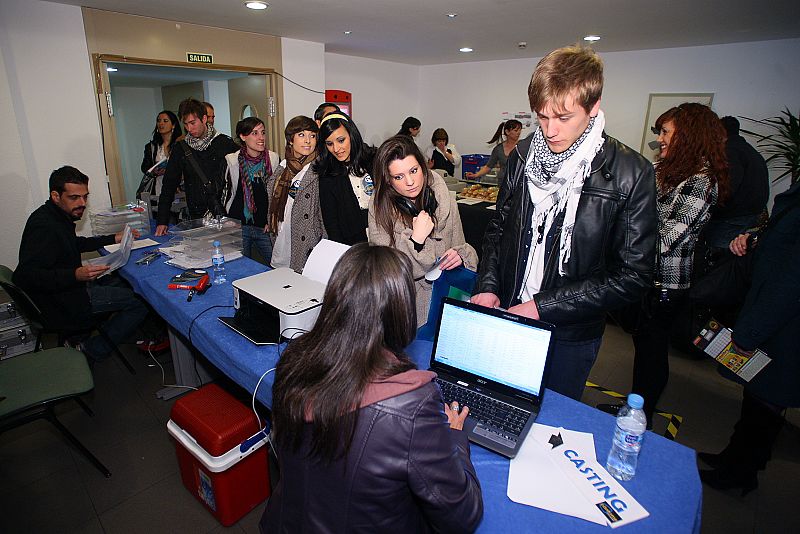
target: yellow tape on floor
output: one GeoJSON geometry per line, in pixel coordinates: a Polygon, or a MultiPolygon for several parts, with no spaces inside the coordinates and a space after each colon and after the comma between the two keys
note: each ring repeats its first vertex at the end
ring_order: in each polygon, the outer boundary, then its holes
{"type": "MultiPolygon", "coordinates": [[[[667,419],[667,426],[664,437],[671,440],[675,440],[679,429],[684,417],[679,415],[666,412],[656,409],[656,414],[667,419]]],[[[626,399],[628,396],[593,383],[586,381],[585,386],[598,391],[608,396],[618,399],[626,399]]]]}

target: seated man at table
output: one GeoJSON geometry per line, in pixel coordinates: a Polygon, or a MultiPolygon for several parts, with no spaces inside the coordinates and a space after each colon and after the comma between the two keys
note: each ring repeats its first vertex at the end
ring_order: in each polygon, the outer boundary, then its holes
{"type": "Polygon", "coordinates": [[[574,46],[555,50],[543,58],[535,68],[528,90],[531,109],[538,117],[538,126],[528,138],[520,142],[508,157],[506,176],[500,185],[495,214],[487,227],[473,302],[485,306],[507,308],[510,312],[556,324],[548,388],[578,400],[600,347],[607,312],[639,299],[651,285],[656,243],[656,196],[653,166],[640,155],[604,132],[605,118],[600,106],[603,83],[603,61],[589,48],[574,46]]]}
{"type": "MultiPolygon", "coordinates": [[[[101,328],[116,345],[132,335],[147,314],[146,306],[122,280],[111,275],[101,283],[95,280],[107,270],[107,266],[81,265],[81,254],[121,241],[122,231],[114,235],[87,237],[76,236],[75,222],[81,219],[87,204],[89,178],[75,167],[65,166],[54,171],[49,178],[50,198],[29,217],[21,239],[18,265],[12,280],[29,295],[41,311],[48,326],[65,333],[86,331],[92,328],[92,314],[99,313],[116,312],[101,328]]],[[[80,347],[91,360],[99,360],[108,356],[112,349],[102,336],[95,336],[83,343],[80,347]]]]}

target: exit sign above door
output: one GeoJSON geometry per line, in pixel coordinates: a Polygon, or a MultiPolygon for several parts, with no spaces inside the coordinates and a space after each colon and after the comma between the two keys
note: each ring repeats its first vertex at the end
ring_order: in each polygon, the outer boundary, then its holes
{"type": "Polygon", "coordinates": [[[196,53],[187,52],[187,61],[190,63],[194,63],[213,64],[213,58],[212,54],[196,53]]]}

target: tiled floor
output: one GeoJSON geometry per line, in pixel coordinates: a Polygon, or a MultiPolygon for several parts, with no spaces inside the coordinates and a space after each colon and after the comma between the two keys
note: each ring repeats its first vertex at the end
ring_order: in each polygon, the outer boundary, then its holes
{"type": "MultiPolygon", "coordinates": [[[[59,418],[111,469],[113,477],[106,479],[45,422],[37,422],[0,435],[0,533],[133,532],[159,533],[256,532],[263,505],[258,507],[231,528],[223,528],[182,486],[172,445],[165,429],[172,403],[156,400],[154,393],[161,388],[161,372],[131,347],[123,347],[139,372],[133,377],[114,359],[99,363],[95,368],[96,389],[86,398],[96,415],[90,419],[74,402],[62,405],[59,418]]],[[[706,488],[703,497],[703,533],[741,533],[800,532],[800,446],[800,415],[792,411],[767,470],[759,475],[760,488],[743,498],[732,492],[719,492],[706,488]]],[[[659,408],[684,417],[676,441],[699,450],[717,451],[725,445],[738,413],[740,388],[717,375],[710,361],[695,361],[676,353],[671,358],[672,371],[670,383],[659,408]]],[[[615,327],[609,327],[591,381],[624,394],[629,386],[632,361],[630,338],[615,327]]],[[[587,389],[583,401],[592,404],[609,401],[602,393],[587,389]]],[[[665,421],[656,420],[655,430],[663,433],[665,421]]],[[[160,357],[169,371],[168,357],[160,357]]]]}

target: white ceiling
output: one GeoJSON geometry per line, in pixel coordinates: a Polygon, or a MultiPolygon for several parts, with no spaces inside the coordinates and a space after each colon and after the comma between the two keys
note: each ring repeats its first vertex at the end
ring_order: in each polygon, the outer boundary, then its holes
{"type": "Polygon", "coordinates": [[[262,12],[246,9],[242,0],[55,0],[62,3],[171,20],[255,32],[323,43],[328,52],[420,65],[533,57],[540,57],[554,48],[579,41],[587,34],[600,34],[603,38],[594,47],[600,52],[691,46],[800,37],[800,0],[670,0],[659,2],[640,0],[269,0],[270,7],[262,12]],[[458,48],[467,46],[473,48],[473,54],[459,53],[458,48]],[[516,44],[526,40],[527,48],[521,51],[516,44]],[[444,15],[449,12],[459,13],[453,20],[444,15]]]}

